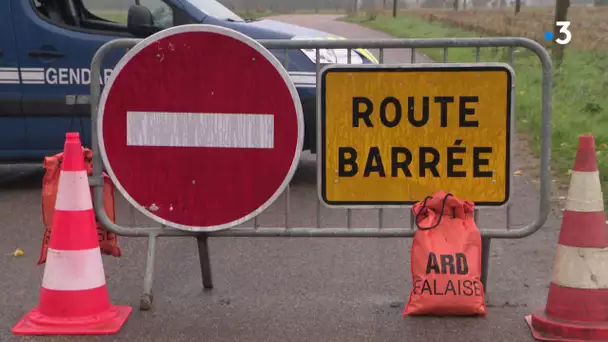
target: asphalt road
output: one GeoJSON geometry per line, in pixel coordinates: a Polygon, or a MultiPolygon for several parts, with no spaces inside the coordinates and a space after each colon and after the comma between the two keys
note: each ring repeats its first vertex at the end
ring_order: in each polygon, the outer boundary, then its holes
{"type": "MultiPolygon", "coordinates": [[[[404,318],[401,314],[411,289],[409,258],[411,239],[216,238],[210,241],[215,290],[202,292],[196,244],[194,238],[164,238],[159,240],[154,290],[155,306],[151,312],[138,311],[143,279],[147,242],[140,238],[119,238],[122,258],[103,257],[108,286],[113,303],[134,306],[134,312],[119,334],[105,337],[39,338],[35,341],[238,341],[486,341],[507,342],[532,340],[523,316],[545,304],[559,225],[559,221],[552,217],[534,236],[519,240],[492,240],[492,256],[487,299],[489,314],[486,318],[459,318],[437,317],[404,318]]],[[[14,338],[9,330],[28,310],[36,306],[43,267],[36,265],[43,231],[40,213],[40,172],[30,172],[3,185],[0,191],[0,216],[2,220],[0,250],[5,255],[18,248],[25,249],[25,256],[16,258],[6,255],[0,257],[0,285],[3,293],[0,297],[0,341],[30,341],[34,338],[14,338]]],[[[517,141],[513,170],[524,169],[523,175],[515,176],[513,192],[513,226],[518,227],[534,220],[537,208],[537,181],[530,175],[538,162],[528,155],[523,142],[517,141]]],[[[290,225],[305,226],[315,225],[315,160],[306,153],[292,183],[290,225]]],[[[336,33],[349,38],[372,38],[386,35],[353,25],[333,21],[333,16],[308,15],[304,16],[282,16],[275,19],[336,33]]],[[[258,221],[264,226],[281,226],[284,221],[283,211],[285,201],[282,196],[258,221]]],[[[145,222],[142,216],[130,209],[119,195],[117,206],[119,224],[126,225],[145,222]]],[[[322,208],[322,226],[346,225],[345,211],[322,208]]],[[[504,227],[505,211],[492,211],[481,216],[480,227],[504,227]]],[[[353,215],[353,227],[369,227],[377,224],[376,212],[357,211],[353,215]]],[[[404,210],[391,210],[385,217],[385,227],[398,227],[409,224],[404,210]]],[[[387,62],[410,61],[408,51],[387,53],[387,62]]]]}

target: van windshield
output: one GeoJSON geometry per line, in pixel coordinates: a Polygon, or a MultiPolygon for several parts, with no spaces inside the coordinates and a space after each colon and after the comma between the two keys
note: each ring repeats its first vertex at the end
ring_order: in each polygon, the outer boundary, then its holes
{"type": "Polygon", "coordinates": [[[244,20],[222,4],[215,0],[185,0],[206,14],[221,20],[239,21],[240,22],[244,21],[244,20]]]}

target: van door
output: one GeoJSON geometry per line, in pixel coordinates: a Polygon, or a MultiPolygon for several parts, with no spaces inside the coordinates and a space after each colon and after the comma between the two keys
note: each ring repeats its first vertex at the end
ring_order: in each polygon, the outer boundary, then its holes
{"type": "MultiPolygon", "coordinates": [[[[134,38],[128,31],[126,21],[129,7],[135,4],[135,0],[19,0],[21,17],[14,16],[17,35],[29,38],[17,41],[21,65],[26,68],[22,74],[28,82],[23,84],[23,111],[26,116],[27,142],[31,150],[42,156],[59,151],[63,148],[65,131],[80,131],[84,145],[89,147],[91,143],[90,118],[90,66],[93,55],[107,41],[119,38],[134,38]]],[[[176,18],[189,17],[183,13],[181,2],[175,0],[137,0],[142,5],[152,8],[159,17],[158,24],[165,28],[173,25],[176,18]]],[[[115,51],[106,56],[102,70],[102,87],[107,81],[113,68],[126,51],[115,51]]]]}
{"type": "Polygon", "coordinates": [[[13,159],[18,155],[18,151],[24,149],[25,137],[25,121],[21,113],[21,88],[19,76],[18,61],[18,57],[12,17],[11,5],[12,0],[8,1],[0,1],[0,160],[13,159]]]}
{"type": "MultiPolygon", "coordinates": [[[[13,8],[16,35],[23,38],[17,41],[20,62],[23,94],[22,105],[26,126],[26,140],[29,156],[39,158],[62,151],[66,132],[83,132],[83,127],[90,125],[90,66],[92,58],[97,49],[107,41],[121,37],[130,37],[125,24],[107,23],[96,17],[83,17],[84,13],[77,11],[80,0],[15,0],[13,8]]],[[[125,51],[108,56],[102,72],[102,83],[108,78],[113,67],[125,51]]],[[[84,134],[82,139],[85,146],[90,146],[92,136],[84,134]]],[[[122,2],[110,1],[128,9],[129,0],[122,2]]],[[[109,0],[96,0],[95,3],[100,4],[109,0]]]]}

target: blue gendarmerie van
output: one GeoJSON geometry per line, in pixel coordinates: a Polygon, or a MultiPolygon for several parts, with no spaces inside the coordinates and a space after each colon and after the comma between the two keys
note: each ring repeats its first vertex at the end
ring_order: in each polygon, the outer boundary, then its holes
{"type": "MultiPolygon", "coordinates": [[[[215,25],[230,28],[255,39],[336,39],[340,38],[327,33],[271,20],[245,20],[215,0],[0,0],[0,163],[16,163],[41,162],[45,157],[62,151],[66,131],[80,132],[85,146],[91,146],[90,104],[89,87],[91,75],[90,68],[91,60],[97,49],[109,40],[120,38],[143,38],[157,31],[178,25],[198,23],[215,25]],[[141,31],[137,26],[152,22],[153,30],[141,31]],[[123,9],[108,10],[117,6],[123,9]]],[[[288,71],[298,90],[304,110],[305,128],[304,149],[316,153],[316,101],[315,52],[292,50],[288,56],[288,71]]],[[[347,63],[347,52],[343,50],[321,50],[322,64],[335,63],[347,63]]],[[[102,71],[102,86],[107,80],[114,66],[125,52],[116,51],[106,58],[102,71]]],[[[360,49],[351,51],[351,64],[378,63],[368,51],[360,49]]],[[[284,51],[272,51],[280,61],[284,59],[284,51]]]]}

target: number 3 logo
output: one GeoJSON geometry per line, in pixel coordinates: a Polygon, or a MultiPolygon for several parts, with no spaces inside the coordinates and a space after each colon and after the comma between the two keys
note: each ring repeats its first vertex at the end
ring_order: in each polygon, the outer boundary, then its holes
{"type": "Polygon", "coordinates": [[[568,29],[570,25],[570,21],[559,21],[555,23],[560,28],[559,33],[562,33],[566,35],[565,39],[559,38],[555,39],[557,43],[563,45],[567,44],[571,41],[572,35],[570,31],[568,29]]]}

